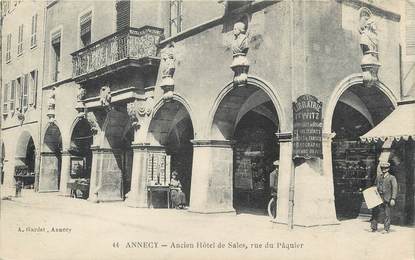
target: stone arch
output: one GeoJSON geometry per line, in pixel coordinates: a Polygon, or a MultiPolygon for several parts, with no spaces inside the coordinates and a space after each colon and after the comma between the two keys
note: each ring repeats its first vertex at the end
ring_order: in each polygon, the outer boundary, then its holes
{"type": "MultiPolygon", "coordinates": [[[[283,106],[281,102],[281,98],[277,92],[272,89],[274,89],[271,84],[257,77],[252,76],[248,76],[247,85],[253,86],[258,88],[266,93],[266,94],[270,99],[276,110],[281,127],[280,127],[279,131],[284,131],[288,130],[288,125],[286,120],[286,116],[284,112],[283,106]]],[[[229,82],[216,98],[211,109],[209,113],[205,135],[209,137],[212,136],[212,129],[214,122],[214,118],[219,106],[223,100],[235,87],[233,82],[229,82]]],[[[243,116],[239,116],[240,119],[243,116]]]]}
{"type": "MultiPolygon", "coordinates": [[[[335,108],[339,100],[343,93],[351,87],[356,85],[363,84],[363,76],[360,72],[349,76],[343,79],[335,88],[328,102],[325,110],[323,126],[323,133],[330,133],[332,126],[332,120],[335,108]]],[[[395,108],[397,105],[397,99],[391,90],[386,86],[383,83],[379,82],[376,86],[391,102],[395,108]]]]}
{"type": "Polygon", "coordinates": [[[159,100],[155,106],[148,127],[146,142],[153,146],[153,150],[150,155],[154,158],[157,156],[165,157],[171,168],[164,168],[169,176],[173,170],[178,172],[178,178],[182,185],[183,191],[186,195],[188,203],[191,196],[193,151],[193,145],[191,142],[195,136],[194,125],[192,119],[191,109],[188,102],[176,92],[171,100],[159,100]]]}
{"type": "Polygon", "coordinates": [[[380,82],[371,87],[364,86],[363,77],[361,73],[356,73],[349,76],[342,80],[335,88],[328,102],[324,113],[323,132],[323,153],[324,161],[323,170],[333,184],[330,188],[333,195],[336,209],[336,213],[338,217],[352,218],[357,216],[359,212],[364,213],[360,207],[362,202],[357,192],[360,189],[365,189],[365,181],[357,182],[358,178],[371,179],[371,175],[377,173],[373,172],[376,159],[376,152],[370,147],[358,141],[358,137],[366,132],[378,124],[397,106],[397,99],[389,88],[380,82]],[[352,157],[346,156],[349,149],[359,149],[358,153],[355,152],[352,157]],[[353,172],[354,167],[357,169],[366,169],[363,171],[357,171],[353,172]],[[331,132],[336,132],[336,135],[332,135],[331,132]],[[363,154],[361,159],[359,154],[363,154]]]}

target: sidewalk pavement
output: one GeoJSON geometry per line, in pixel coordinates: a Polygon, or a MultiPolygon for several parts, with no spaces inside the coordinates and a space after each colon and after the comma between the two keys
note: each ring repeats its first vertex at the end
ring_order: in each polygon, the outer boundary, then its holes
{"type": "Polygon", "coordinates": [[[339,225],[314,227],[310,228],[296,227],[291,231],[284,225],[272,223],[267,216],[247,214],[229,215],[192,213],[185,210],[134,208],[127,207],[123,202],[103,203],[92,203],[85,200],[63,197],[55,193],[35,193],[29,190],[23,190],[22,197],[2,201],[1,210],[1,236],[4,243],[0,244],[8,259],[65,259],[75,250],[78,255],[67,259],[137,259],[137,255],[142,259],[188,259],[191,254],[191,259],[225,259],[246,259],[309,259],[415,259],[415,227],[392,226],[390,234],[374,233],[370,232],[368,219],[356,219],[341,221],[339,225]],[[71,228],[71,233],[64,236],[59,236],[60,240],[48,234],[22,234],[18,232],[19,228],[29,227],[46,227],[59,226],[71,228]],[[153,241],[167,246],[163,248],[135,250],[126,249],[132,241],[153,241]],[[88,250],[76,250],[82,244],[88,245],[88,250]],[[19,257],[11,258],[17,250],[19,257]],[[226,246],[222,249],[218,248],[222,242],[226,246]],[[186,248],[176,248],[174,244],[181,246],[186,248]],[[269,248],[272,243],[273,248],[269,248]]]}

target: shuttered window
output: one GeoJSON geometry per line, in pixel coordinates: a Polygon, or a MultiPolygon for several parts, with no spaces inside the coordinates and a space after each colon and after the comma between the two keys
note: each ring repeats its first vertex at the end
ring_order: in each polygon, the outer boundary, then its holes
{"type": "Polygon", "coordinates": [[[116,3],[116,13],[117,11],[116,23],[117,31],[119,31],[130,26],[130,0],[118,0],[116,3]]]}
{"type": "Polygon", "coordinates": [[[23,52],[23,24],[19,26],[18,40],[18,44],[17,55],[21,55],[23,52]]]}
{"type": "Polygon", "coordinates": [[[22,105],[22,89],[23,77],[19,77],[16,81],[16,103],[15,108],[17,111],[21,111],[22,105]]]}
{"type": "Polygon", "coordinates": [[[10,93],[9,108],[10,112],[14,112],[15,108],[15,104],[16,90],[16,80],[12,80],[11,86],[10,93]]]}
{"type": "Polygon", "coordinates": [[[6,44],[6,62],[10,62],[11,60],[11,47],[12,35],[10,33],[7,35],[6,44]]]}
{"type": "Polygon", "coordinates": [[[4,86],[3,93],[3,114],[7,114],[8,112],[8,105],[9,99],[8,101],[10,87],[10,83],[6,83],[4,86]]]}
{"type": "Polygon", "coordinates": [[[85,14],[80,17],[80,37],[82,45],[82,47],[89,45],[91,42],[91,31],[92,17],[92,13],[91,11],[85,14]]]}
{"type": "Polygon", "coordinates": [[[59,31],[52,35],[51,44],[53,52],[52,58],[51,63],[52,61],[52,67],[51,76],[52,82],[54,82],[58,81],[60,65],[61,55],[61,32],[59,31]]]}
{"type": "Polygon", "coordinates": [[[29,88],[28,83],[29,85],[29,79],[28,74],[25,74],[22,78],[22,107],[23,111],[27,110],[28,106],[28,102],[29,88]]]}
{"type": "Polygon", "coordinates": [[[182,0],[170,0],[170,36],[173,36],[182,31],[182,23],[183,19],[182,15],[183,13],[183,9],[182,11],[183,5],[182,0]]]}
{"type": "Polygon", "coordinates": [[[409,55],[415,55],[415,1],[406,1],[406,33],[405,31],[406,37],[406,54],[409,55]]]}
{"type": "Polygon", "coordinates": [[[35,70],[31,72],[30,71],[29,84],[29,105],[33,107],[36,107],[37,92],[38,78],[38,72],[39,71],[35,70]]]}
{"type": "Polygon", "coordinates": [[[38,15],[36,14],[32,16],[32,20],[31,35],[31,47],[35,47],[37,44],[37,23],[38,15]]]}

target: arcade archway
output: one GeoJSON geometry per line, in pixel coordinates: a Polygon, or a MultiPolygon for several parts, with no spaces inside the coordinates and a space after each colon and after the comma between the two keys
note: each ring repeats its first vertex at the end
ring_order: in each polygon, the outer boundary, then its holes
{"type": "Polygon", "coordinates": [[[369,212],[365,206],[362,195],[362,191],[373,183],[376,173],[377,159],[380,152],[379,148],[373,144],[364,143],[360,141],[359,136],[361,136],[377,125],[393,111],[394,105],[387,95],[377,87],[366,87],[361,84],[354,84],[345,90],[341,95],[334,109],[331,126],[331,131],[336,134],[332,141],[332,162],[335,202],[337,217],[341,219],[358,217],[359,213],[368,214],[369,212]]]}
{"type": "Polygon", "coordinates": [[[61,133],[57,125],[52,123],[47,128],[44,135],[43,142],[41,157],[41,169],[39,183],[39,192],[59,191],[60,177],[61,168],[62,150],[62,140],[61,133]]]}
{"type": "MultiPolygon", "coordinates": [[[[193,146],[190,140],[194,139],[194,133],[192,121],[189,113],[184,105],[180,102],[176,100],[172,100],[163,104],[154,115],[150,124],[148,134],[149,143],[155,147],[149,154],[149,159],[156,163],[156,159],[166,162],[157,163],[162,169],[160,173],[166,177],[158,176],[159,180],[155,179],[153,173],[153,180],[161,182],[166,178],[169,183],[171,172],[176,171],[179,179],[182,185],[182,189],[186,196],[187,205],[189,204],[191,193],[192,168],[193,154],[193,146]]],[[[155,165],[153,162],[153,171],[155,165]]]]}
{"type": "Polygon", "coordinates": [[[20,179],[23,184],[23,188],[34,188],[35,176],[35,165],[36,151],[33,139],[30,133],[25,130],[18,139],[16,148],[15,157],[15,161],[14,174],[15,180],[20,179]]]}
{"type": "Polygon", "coordinates": [[[279,132],[280,125],[277,111],[271,98],[263,89],[253,85],[234,88],[225,95],[219,104],[213,119],[211,133],[214,139],[225,140],[230,140],[234,141],[233,150],[233,205],[237,212],[257,212],[261,214],[265,213],[267,203],[269,199],[269,173],[274,169],[273,162],[279,159],[279,145],[276,139],[275,133],[279,132]]]}

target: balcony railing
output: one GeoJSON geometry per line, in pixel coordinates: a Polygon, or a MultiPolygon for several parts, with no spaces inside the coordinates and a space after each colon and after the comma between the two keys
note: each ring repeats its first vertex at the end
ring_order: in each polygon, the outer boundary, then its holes
{"type": "Polygon", "coordinates": [[[136,28],[128,28],[110,35],[87,46],[71,54],[73,63],[73,79],[80,81],[93,77],[97,77],[102,73],[117,67],[118,63],[121,67],[126,65],[121,61],[132,61],[136,67],[141,64],[145,65],[148,60],[157,57],[157,46],[163,34],[163,29],[150,26],[145,26],[138,29],[136,28]]]}

